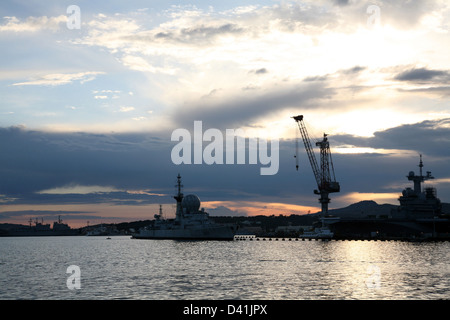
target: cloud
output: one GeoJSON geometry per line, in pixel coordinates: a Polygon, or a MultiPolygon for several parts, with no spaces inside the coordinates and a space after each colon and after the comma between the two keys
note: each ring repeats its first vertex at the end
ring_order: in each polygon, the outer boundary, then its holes
{"type": "Polygon", "coordinates": [[[338,5],[339,6],[345,6],[349,4],[349,0],[334,0],[334,3],[338,5]]]}
{"type": "Polygon", "coordinates": [[[414,68],[407,70],[400,73],[395,76],[394,79],[400,81],[420,82],[437,81],[441,82],[450,80],[450,72],[446,70],[435,70],[424,68],[414,68]]]}
{"type": "MultiPolygon", "coordinates": [[[[225,208],[241,213],[239,206],[230,206],[225,203],[247,203],[245,212],[251,212],[251,207],[258,204],[255,212],[262,213],[278,207],[270,204],[280,204],[313,207],[318,206],[317,197],[311,192],[316,186],[307,156],[301,147],[299,157],[299,171],[295,171],[295,143],[291,140],[280,140],[280,170],[275,176],[260,176],[260,165],[173,165],[170,155],[175,143],[170,141],[170,134],[161,132],[159,136],[142,133],[99,134],[87,133],[53,133],[26,130],[22,128],[0,128],[0,148],[2,152],[0,159],[0,174],[2,181],[0,188],[0,204],[8,213],[14,207],[38,205],[73,206],[64,211],[90,211],[75,206],[104,204],[117,207],[133,206],[137,208],[160,204],[173,204],[174,186],[178,172],[182,175],[185,194],[194,193],[200,196],[206,207],[213,208],[212,214],[230,213],[225,208]]],[[[342,187],[341,193],[332,196],[332,206],[337,207],[348,205],[349,198],[345,196],[356,192],[370,194],[393,192],[402,192],[400,188],[388,187],[401,183],[407,185],[405,175],[417,165],[419,153],[423,153],[427,170],[431,169],[437,178],[446,178],[450,156],[450,118],[437,121],[429,121],[396,127],[375,133],[373,137],[359,137],[347,135],[330,135],[332,147],[344,144],[370,148],[383,148],[392,153],[332,154],[336,176],[342,187]]],[[[439,193],[444,202],[450,194],[449,184],[440,183],[439,193]]],[[[285,212],[291,210],[286,206],[285,212]]]]}
{"type": "Polygon", "coordinates": [[[158,166],[165,167],[165,163],[170,159],[169,145],[164,146],[168,158],[161,157],[161,139],[144,134],[102,135],[86,133],[51,133],[35,131],[30,131],[20,128],[0,129],[0,146],[2,150],[2,156],[0,160],[0,175],[11,182],[7,184],[2,184],[0,194],[13,193],[27,194],[69,185],[93,186],[98,185],[115,187],[120,190],[133,189],[146,189],[148,181],[155,180],[148,175],[158,171],[158,166]],[[141,168],[142,172],[135,171],[137,167],[141,168]]]}
{"type": "MultiPolygon", "coordinates": [[[[227,55],[239,47],[245,47],[249,41],[264,41],[271,38],[273,32],[277,33],[281,30],[290,32],[300,27],[311,24],[323,25],[332,23],[330,17],[330,11],[324,11],[321,7],[312,4],[308,7],[298,4],[282,4],[269,7],[250,7],[245,10],[217,11],[213,12],[183,7],[173,9],[168,15],[168,20],[155,26],[145,27],[149,23],[142,18],[127,18],[122,15],[114,16],[97,16],[86,24],[89,28],[86,35],[72,43],[93,46],[107,47],[112,53],[121,55],[118,59],[126,66],[133,70],[155,73],[174,69],[174,65],[197,65],[203,62],[192,62],[196,60],[221,60],[220,56],[227,55]],[[204,50],[200,56],[198,49],[204,50]]],[[[301,33],[308,33],[307,28],[303,28],[301,33]]]]}
{"type": "Polygon", "coordinates": [[[43,210],[16,210],[14,211],[4,211],[0,212],[0,220],[12,218],[16,218],[25,217],[29,219],[31,217],[38,217],[40,221],[40,219],[48,220],[60,215],[63,220],[68,216],[71,218],[76,217],[83,220],[89,217],[91,218],[95,216],[86,216],[86,214],[94,213],[96,212],[82,211],[67,211],[59,210],[61,211],[43,210]]]}
{"type": "Polygon", "coordinates": [[[126,106],[122,106],[119,111],[122,112],[129,112],[135,110],[135,108],[131,106],[125,107],[126,106]]]}
{"type": "Polygon", "coordinates": [[[23,32],[36,32],[44,30],[57,31],[60,27],[60,23],[67,23],[67,16],[63,15],[59,15],[61,16],[53,17],[42,16],[40,17],[28,17],[25,21],[21,21],[14,16],[10,17],[3,17],[7,20],[6,24],[0,25],[0,32],[16,32],[14,33],[23,32]]]}
{"type": "Polygon", "coordinates": [[[418,123],[403,125],[374,133],[373,137],[358,137],[347,135],[336,135],[332,138],[340,143],[348,144],[356,146],[374,148],[381,148],[395,150],[411,150],[432,156],[450,157],[450,118],[436,120],[428,120],[418,123]]]}
{"type": "Polygon", "coordinates": [[[175,110],[173,119],[176,119],[176,126],[187,128],[192,127],[194,120],[202,120],[208,127],[221,128],[238,128],[242,126],[251,126],[269,114],[274,113],[301,105],[305,109],[316,107],[313,103],[330,99],[335,93],[334,89],[330,88],[323,84],[309,83],[304,83],[300,82],[295,84],[281,85],[273,89],[263,90],[258,92],[254,92],[250,95],[236,95],[233,97],[224,98],[222,95],[219,99],[204,101],[193,101],[186,105],[175,110]]]}
{"type": "MultiPolygon", "coordinates": [[[[387,150],[388,154],[338,154],[336,160],[341,160],[340,169],[347,190],[355,190],[361,186],[355,171],[361,176],[368,175],[367,188],[378,189],[383,183],[381,177],[375,177],[370,170],[386,170],[395,175],[392,158],[405,149],[404,158],[413,150],[447,158],[448,123],[443,120],[413,124],[412,117],[424,119],[428,113],[445,112],[447,101],[420,99],[414,93],[426,92],[449,96],[448,70],[444,56],[444,35],[431,32],[429,28],[415,29],[428,14],[439,14],[444,2],[380,1],[382,27],[378,30],[367,30],[367,1],[318,0],[238,7],[222,11],[180,6],[156,14],[154,10],[113,14],[83,15],[83,29],[64,39],[58,34],[57,50],[46,56],[68,62],[58,54],[77,51],[79,58],[70,63],[96,63],[95,67],[81,70],[95,70],[100,65],[110,70],[104,89],[112,85],[124,92],[135,92],[131,100],[112,100],[108,112],[133,131],[138,127],[152,130],[163,123],[167,130],[151,134],[132,134],[54,133],[14,129],[0,129],[2,191],[7,199],[19,198],[34,201],[111,201],[118,204],[128,202],[138,205],[155,199],[130,197],[124,192],[130,188],[145,190],[173,184],[167,182],[181,170],[183,177],[211,199],[218,197],[280,197],[288,201],[303,201],[299,194],[317,204],[317,200],[310,194],[314,184],[308,165],[304,163],[301,178],[293,178],[292,147],[287,140],[281,143],[280,173],[274,177],[259,178],[259,166],[174,166],[170,160],[170,131],[178,127],[192,128],[194,120],[204,120],[204,128],[237,128],[246,126],[263,130],[286,130],[283,120],[291,110],[303,110],[327,129],[338,124],[344,133],[365,125],[370,137],[338,135],[331,137],[344,144],[387,150]],[[39,191],[60,188],[72,184],[86,186],[112,186],[117,193],[110,192],[69,195],[42,195],[39,191]],[[130,106],[140,106],[156,111],[152,114],[131,112],[130,106]],[[428,67],[418,67],[422,61],[433,61],[428,67]],[[393,65],[399,68],[380,71],[393,65]],[[397,124],[411,122],[410,127],[397,124]],[[217,188],[224,192],[217,195],[217,188]],[[379,129],[394,126],[388,130],[379,129]]],[[[29,80],[21,73],[7,78],[17,86],[8,90],[15,93],[31,89],[19,86],[43,85],[52,86],[89,81],[99,76],[99,72],[66,73],[47,71],[29,80]]],[[[101,127],[107,132],[121,130],[106,116],[95,114],[96,108],[86,108],[80,91],[80,109],[53,126],[76,128],[101,127]],[[74,120],[73,115],[83,113],[89,117],[74,120]]],[[[35,105],[13,109],[6,100],[5,106],[14,112],[4,124],[31,122],[29,114],[36,111],[35,105]]],[[[90,88],[87,101],[99,103],[94,98],[111,98],[114,93],[90,88]]],[[[14,18],[1,25],[25,29],[28,20],[14,18]]],[[[18,99],[23,107],[36,96],[24,95],[18,99]]],[[[52,30],[50,21],[35,28],[52,30]]],[[[437,26],[445,27],[444,21],[438,20],[437,26]]],[[[53,125],[39,122],[40,127],[53,125]]],[[[51,100],[42,100],[40,107],[51,100]]]]}
{"type": "Polygon", "coordinates": [[[176,69],[172,68],[168,68],[156,67],[152,66],[147,60],[139,56],[125,55],[121,60],[124,66],[128,67],[132,70],[140,71],[142,72],[159,73],[172,75],[176,73],[176,69]]]}
{"type": "Polygon", "coordinates": [[[367,69],[367,67],[359,66],[355,66],[353,67],[348,69],[340,70],[341,73],[347,75],[353,75],[358,74],[367,69]]]}
{"type": "Polygon", "coordinates": [[[205,210],[211,215],[209,216],[246,216],[246,213],[244,212],[240,212],[236,210],[233,210],[225,206],[217,206],[219,207],[211,208],[207,208],[206,206],[205,210]]]}
{"type": "Polygon", "coordinates": [[[447,69],[434,69],[426,67],[406,66],[399,65],[401,66],[394,66],[386,68],[380,72],[389,74],[386,80],[389,81],[395,80],[401,86],[396,88],[397,91],[403,93],[422,94],[426,94],[429,96],[437,96],[444,99],[450,95],[450,88],[447,84],[450,80],[450,71],[447,69]]]}
{"type": "Polygon", "coordinates": [[[450,96],[450,86],[435,86],[431,87],[420,88],[408,89],[400,89],[398,90],[402,92],[413,93],[424,93],[441,96],[445,98],[450,96]]]}
{"type": "MultiPolygon", "coordinates": [[[[91,81],[95,79],[97,75],[104,74],[104,72],[91,71],[89,72],[70,73],[66,74],[62,73],[49,74],[37,77],[37,78],[22,82],[14,83],[13,86],[26,86],[30,85],[47,86],[56,86],[69,84],[75,82],[73,81],[78,81],[82,84],[86,82],[91,81]]],[[[104,96],[97,96],[98,98],[102,98],[104,96]]]]}
{"type": "Polygon", "coordinates": [[[249,71],[249,73],[253,73],[259,75],[268,73],[268,70],[265,68],[262,68],[258,69],[249,71]]]}
{"type": "MultiPolygon", "coordinates": [[[[212,24],[207,25],[203,24],[195,25],[188,27],[181,28],[176,31],[165,31],[161,30],[152,36],[154,41],[161,40],[181,43],[191,45],[196,45],[211,44],[217,37],[231,35],[238,35],[244,32],[244,29],[236,24],[230,23],[218,24],[210,22],[212,24]]],[[[137,40],[146,40],[146,37],[141,37],[138,35],[134,38],[137,40]]]]}

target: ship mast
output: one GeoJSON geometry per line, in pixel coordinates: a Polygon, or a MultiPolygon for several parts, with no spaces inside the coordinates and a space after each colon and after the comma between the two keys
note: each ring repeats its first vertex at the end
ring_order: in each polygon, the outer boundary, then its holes
{"type": "Polygon", "coordinates": [[[422,155],[420,153],[420,161],[418,167],[419,165],[420,171],[420,175],[415,175],[413,171],[410,172],[408,176],[407,175],[408,180],[413,181],[414,185],[414,193],[417,195],[421,194],[422,190],[421,185],[421,183],[425,181],[425,180],[434,179],[433,175],[432,177],[430,171],[427,171],[427,175],[425,176],[423,175],[422,168],[424,167],[422,159],[422,155]]]}
{"type": "Polygon", "coordinates": [[[182,194],[181,189],[183,187],[181,184],[181,178],[180,174],[178,174],[177,179],[177,184],[176,186],[178,190],[177,195],[173,197],[175,199],[177,203],[176,214],[176,219],[177,221],[181,220],[182,214],[182,205],[181,205],[183,197],[183,192],[182,194]]]}

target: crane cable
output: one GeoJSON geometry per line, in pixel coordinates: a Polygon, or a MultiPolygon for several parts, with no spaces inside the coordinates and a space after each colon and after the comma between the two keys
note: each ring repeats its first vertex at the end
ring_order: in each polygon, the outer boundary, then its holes
{"type": "Polygon", "coordinates": [[[298,172],[299,166],[298,156],[299,154],[299,146],[298,141],[299,139],[298,134],[299,136],[299,131],[296,125],[295,130],[295,153],[294,157],[296,162],[296,169],[298,172]]]}

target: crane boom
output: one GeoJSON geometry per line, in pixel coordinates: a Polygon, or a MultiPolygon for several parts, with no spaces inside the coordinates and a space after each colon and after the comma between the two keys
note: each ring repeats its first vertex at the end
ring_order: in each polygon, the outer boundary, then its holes
{"type": "Polygon", "coordinates": [[[293,117],[296,121],[298,125],[305,147],[308,156],[318,187],[320,188],[321,183],[321,179],[319,170],[317,162],[310,140],[309,136],[304,123],[303,120],[303,115],[301,115],[293,117]]]}
{"type": "Polygon", "coordinates": [[[315,143],[320,149],[320,170],[317,162],[306,127],[303,120],[303,115],[293,116],[292,118],[297,122],[305,147],[317,184],[319,190],[314,190],[315,194],[321,195],[319,201],[322,205],[322,218],[328,214],[328,204],[330,200],[328,196],[331,193],[340,192],[340,186],[335,177],[333,164],[327,134],[324,134],[323,139],[315,143]]]}

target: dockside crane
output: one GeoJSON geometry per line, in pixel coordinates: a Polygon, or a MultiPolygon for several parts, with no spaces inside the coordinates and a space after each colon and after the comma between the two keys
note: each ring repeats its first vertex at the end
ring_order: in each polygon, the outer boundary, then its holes
{"type": "MultiPolygon", "coordinates": [[[[334,168],[331,156],[329,142],[326,134],[324,132],[323,139],[315,143],[320,149],[320,168],[317,162],[315,154],[303,119],[303,115],[293,116],[292,118],[297,122],[312,169],[317,183],[318,189],[314,190],[314,194],[320,195],[319,201],[321,204],[321,213],[322,223],[328,212],[328,205],[330,202],[329,194],[332,193],[340,192],[340,186],[335,177],[334,168]]],[[[296,166],[298,171],[298,162],[297,162],[296,166]]],[[[298,161],[298,154],[296,155],[297,161],[298,161]]]]}

